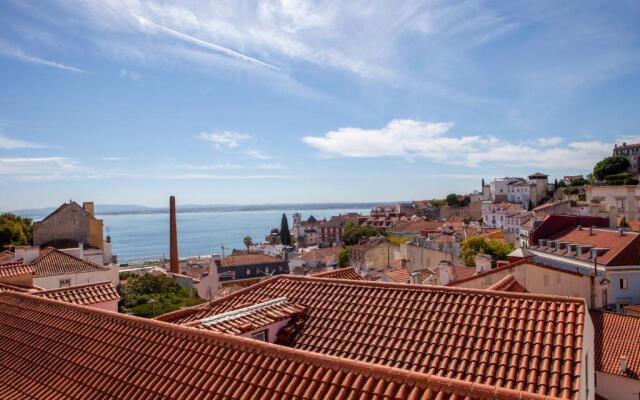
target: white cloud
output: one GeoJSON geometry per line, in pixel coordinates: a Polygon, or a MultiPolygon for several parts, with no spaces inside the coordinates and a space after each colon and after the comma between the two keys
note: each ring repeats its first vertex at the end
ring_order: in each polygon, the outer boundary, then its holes
{"type": "Polygon", "coordinates": [[[100,157],[99,160],[108,161],[125,161],[129,160],[129,158],[123,157],[100,157]]]}
{"type": "Polygon", "coordinates": [[[383,157],[388,156],[420,158],[447,164],[454,164],[475,167],[491,164],[515,166],[540,167],[553,169],[572,168],[590,169],[597,160],[610,155],[613,144],[596,140],[590,141],[576,141],[565,143],[559,138],[538,138],[526,142],[514,143],[491,136],[456,136],[449,133],[454,123],[438,123],[395,119],[386,126],[378,129],[344,128],[328,132],[323,136],[305,136],[302,141],[319,150],[325,156],[360,157],[383,157]]]}
{"type": "Polygon", "coordinates": [[[255,149],[249,149],[245,151],[245,155],[246,154],[254,158],[256,158],[262,160],[268,160],[272,158],[267,155],[266,155],[260,151],[255,149]]]}
{"type": "Polygon", "coordinates": [[[257,169],[268,170],[279,170],[284,169],[284,166],[279,163],[265,163],[257,166],[257,169]]]}
{"type": "Polygon", "coordinates": [[[119,75],[122,78],[127,78],[133,80],[139,80],[141,77],[142,76],[138,73],[137,72],[125,69],[121,69],[119,75]]]}
{"type": "Polygon", "coordinates": [[[62,157],[5,157],[0,159],[0,177],[4,177],[19,180],[29,180],[38,181],[63,179],[73,174],[80,172],[79,163],[73,159],[62,157]]]}
{"type": "Polygon", "coordinates": [[[0,133],[0,149],[9,149],[32,148],[43,148],[47,146],[36,143],[25,141],[18,139],[13,139],[6,136],[0,133]]]}
{"type": "Polygon", "coordinates": [[[8,44],[0,39],[0,55],[2,55],[25,62],[42,65],[62,70],[78,73],[87,73],[87,71],[65,64],[44,59],[28,54],[22,50],[8,44]]]}
{"type": "Polygon", "coordinates": [[[230,131],[221,131],[217,132],[213,132],[209,133],[203,132],[197,137],[203,140],[208,141],[215,144],[218,148],[222,146],[233,148],[238,147],[241,142],[251,139],[250,135],[243,133],[236,132],[230,131]]]}

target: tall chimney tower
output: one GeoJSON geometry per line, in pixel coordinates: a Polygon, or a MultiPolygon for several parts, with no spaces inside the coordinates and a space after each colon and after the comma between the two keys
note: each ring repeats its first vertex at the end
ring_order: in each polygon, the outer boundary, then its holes
{"type": "Polygon", "coordinates": [[[177,241],[177,233],[176,214],[175,197],[170,195],[170,261],[170,272],[173,273],[179,274],[178,250],[177,241]]]}

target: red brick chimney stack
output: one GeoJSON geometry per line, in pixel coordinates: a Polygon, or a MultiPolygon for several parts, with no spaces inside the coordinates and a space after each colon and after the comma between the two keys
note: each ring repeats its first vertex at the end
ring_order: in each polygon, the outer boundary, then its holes
{"type": "Polygon", "coordinates": [[[178,250],[177,239],[176,209],[174,196],[170,196],[170,261],[170,272],[173,273],[179,274],[178,250]]]}

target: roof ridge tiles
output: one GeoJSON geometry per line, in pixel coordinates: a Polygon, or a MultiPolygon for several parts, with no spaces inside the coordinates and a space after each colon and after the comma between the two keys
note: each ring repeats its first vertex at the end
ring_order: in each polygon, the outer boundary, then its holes
{"type": "Polygon", "coordinates": [[[81,313],[122,321],[129,324],[159,329],[177,334],[190,336],[202,340],[210,340],[217,343],[229,345],[231,348],[247,350],[247,346],[253,352],[265,354],[278,358],[307,363],[316,367],[322,367],[347,373],[357,373],[369,377],[388,376],[390,380],[400,383],[407,383],[437,390],[443,389],[445,393],[469,396],[475,394],[493,393],[498,399],[502,393],[507,398],[518,398],[524,400],[560,400],[560,398],[549,396],[542,396],[534,393],[504,388],[496,386],[461,380],[407,370],[319,353],[287,347],[243,337],[197,329],[163,322],[156,320],[142,318],[101,309],[92,308],[28,294],[13,292],[0,293],[0,300],[4,297],[13,297],[25,301],[47,303],[68,308],[81,313]]]}

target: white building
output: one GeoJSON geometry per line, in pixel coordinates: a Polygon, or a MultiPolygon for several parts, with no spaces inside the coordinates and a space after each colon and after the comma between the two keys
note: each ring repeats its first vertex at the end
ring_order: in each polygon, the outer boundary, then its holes
{"type": "Polygon", "coordinates": [[[495,203],[484,201],[482,205],[482,220],[484,225],[487,226],[504,230],[507,224],[507,218],[521,213],[525,211],[522,205],[505,202],[495,203]]]}

